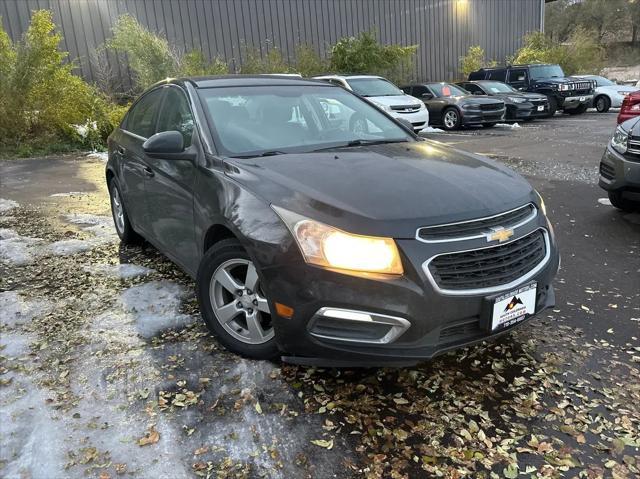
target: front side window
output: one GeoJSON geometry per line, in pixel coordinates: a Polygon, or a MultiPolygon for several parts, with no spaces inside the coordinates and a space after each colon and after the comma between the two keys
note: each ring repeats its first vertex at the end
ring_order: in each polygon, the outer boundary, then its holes
{"type": "Polygon", "coordinates": [[[191,145],[194,124],[192,114],[185,94],[177,87],[166,87],[166,96],[158,122],[157,132],[170,131],[178,131],[183,135],[185,148],[191,145]]]}
{"type": "Polygon", "coordinates": [[[443,83],[439,83],[437,84],[431,84],[430,89],[434,92],[435,96],[440,98],[449,97],[469,95],[469,92],[460,87],[451,84],[443,83]]]}
{"type": "Polygon", "coordinates": [[[393,96],[404,95],[403,91],[390,82],[384,79],[375,77],[371,78],[352,78],[348,79],[348,82],[353,91],[364,97],[387,96],[393,96]]]}
{"type": "MultiPolygon", "coordinates": [[[[514,69],[509,72],[509,81],[513,83],[519,83],[526,82],[527,80],[527,71],[524,69],[514,69]]],[[[535,77],[531,77],[534,78],[535,80],[535,77]]]]}
{"type": "Polygon", "coordinates": [[[314,86],[261,86],[227,87],[200,89],[198,93],[206,106],[205,110],[213,127],[215,140],[221,151],[228,156],[255,156],[266,153],[297,152],[306,152],[343,145],[354,140],[369,141],[408,141],[412,139],[404,130],[375,107],[344,89],[318,85],[314,86]]]}
{"type": "Polygon", "coordinates": [[[155,133],[155,124],[156,114],[158,110],[162,96],[162,89],[157,89],[148,93],[135,104],[129,112],[123,129],[128,131],[147,139],[155,133]]]}

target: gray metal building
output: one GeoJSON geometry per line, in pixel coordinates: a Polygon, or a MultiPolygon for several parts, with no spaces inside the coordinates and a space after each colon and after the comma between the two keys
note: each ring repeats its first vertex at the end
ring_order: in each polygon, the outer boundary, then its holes
{"type": "MultiPolygon", "coordinates": [[[[243,45],[257,47],[264,53],[275,46],[287,57],[294,56],[296,44],[309,44],[325,55],[328,47],[342,37],[351,36],[363,31],[376,30],[380,42],[407,45],[419,44],[415,76],[419,80],[451,80],[457,76],[459,59],[471,45],[482,45],[488,57],[500,61],[517,50],[525,33],[543,29],[544,13],[544,0],[0,0],[0,12],[4,28],[14,40],[20,37],[28,25],[31,9],[50,9],[64,37],[63,47],[78,64],[78,73],[89,80],[95,79],[97,73],[91,61],[91,53],[111,35],[111,29],[119,15],[129,13],[150,29],[165,35],[171,43],[186,51],[199,47],[208,58],[220,56],[234,68],[242,64],[243,45]]],[[[131,72],[111,56],[110,61],[113,70],[127,86],[131,72]]]]}

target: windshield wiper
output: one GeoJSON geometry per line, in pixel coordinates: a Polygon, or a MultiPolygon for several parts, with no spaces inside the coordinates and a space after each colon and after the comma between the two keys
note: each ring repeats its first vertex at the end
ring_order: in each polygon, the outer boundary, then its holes
{"type": "Polygon", "coordinates": [[[408,142],[408,139],[395,139],[377,140],[359,139],[355,139],[343,144],[320,148],[312,150],[314,152],[333,149],[351,147],[367,145],[385,144],[394,143],[399,143],[408,142]]]}
{"type": "Polygon", "coordinates": [[[283,154],[287,154],[288,153],[282,151],[276,150],[270,150],[257,154],[232,156],[232,158],[246,159],[250,158],[263,157],[274,156],[283,154]]]}

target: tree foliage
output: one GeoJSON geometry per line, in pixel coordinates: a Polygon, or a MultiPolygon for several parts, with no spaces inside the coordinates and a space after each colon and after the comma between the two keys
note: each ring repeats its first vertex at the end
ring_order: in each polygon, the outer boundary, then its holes
{"type": "Polygon", "coordinates": [[[467,78],[469,74],[484,67],[494,66],[498,63],[494,60],[488,61],[486,58],[484,49],[478,45],[469,47],[466,55],[459,58],[460,72],[464,78],[467,78]]]}
{"type": "Polygon", "coordinates": [[[355,37],[346,37],[338,41],[331,49],[330,65],[332,70],[339,73],[364,73],[384,76],[398,83],[402,83],[409,80],[414,71],[413,67],[418,46],[383,45],[378,42],[373,32],[364,32],[355,37]]]}

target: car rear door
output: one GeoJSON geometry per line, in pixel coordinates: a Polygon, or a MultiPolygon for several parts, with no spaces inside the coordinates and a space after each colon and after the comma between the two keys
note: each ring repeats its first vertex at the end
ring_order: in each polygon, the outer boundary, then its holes
{"type": "Polygon", "coordinates": [[[136,230],[146,236],[149,231],[149,219],[145,191],[145,180],[151,171],[145,160],[142,145],[146,139],[155,133],[155,125],[163,93],[161,88],[147,92],[135,103],[130,110],[118,133],[112,154],[117,156],[119,168],[119,184],[129,219],[136,230]]]}
{"type": "MultiPolygon", "coordinates": [[[[161,158],[154,154],[154,158],[146,157],[145,161],[152,171],[145,179],[145,187],[151,227],[151,240],[169,257],[191,272],[196,272],[198,252],[196,247],[194,225],[193,194],[197,160],[189,159],[161,158]]],[[[194,118],[185,91],[178,85],[164,85],[165,96],[159,115],[156,129],[158,133],[165,131],[179,131],[183,136],[185,149],[197,141],[194,137],[194,118]]]]}

